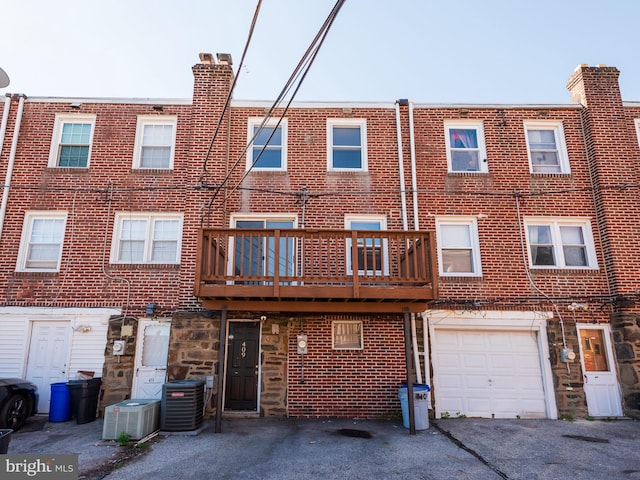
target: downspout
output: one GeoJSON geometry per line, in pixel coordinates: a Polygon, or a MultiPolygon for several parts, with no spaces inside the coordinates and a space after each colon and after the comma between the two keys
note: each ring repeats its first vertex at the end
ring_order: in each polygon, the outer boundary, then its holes
{"type": "MultiPolygon", "coordinates": [[[[16,153],[22,116],[26,95],[20,95],[18,110],[16,116],[16,120],[11,148],[4,185],[2,199],[0,207],[0,240],[2,235],[5,217],[8,203],[9,193],[16,153]]],[[[8,111],[5,103],[5,114],[8,111]]],[[[4,124],[4,114],[3,116],[3,126],[4,124]]],[[[2,133],[4,136],[4,131],[2,133]]]]}
{"type": "Polygon", "coordinates": [[[409,123],[411,163],[412,186],[413,198],[414,230],[419,231],[418,202],[417,181],[416,163],[415,144],[413,109],[413,103],[409,101],[409,123]]]}
{"type": "Polygon", "coordinates": [[[399,175],[401,205],[403,229],[404,231],[408,231],[407,207],[406,202],[406,193],[404,171],[403,148],[400,114],[400,105],[407,105],[409,101],[402,99],[397,101],[395,106],[396,122],[397,135],[398,153],[399,175]]]}
{"type": "Polygon", "coordinates": [[[4,143],[9,114],[11,102],[11,94],[6,94],[4,107],[3,112],[2,122],[0,126],[0,158],[1,156],[4,143]]]}

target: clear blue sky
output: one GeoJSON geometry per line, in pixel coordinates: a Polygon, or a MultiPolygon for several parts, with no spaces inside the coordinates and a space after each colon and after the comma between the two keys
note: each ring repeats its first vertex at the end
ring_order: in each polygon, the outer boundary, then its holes
{"type": "MultiPolygon", "coordinates": [[[[606,64],[621,69],[620,82],[624,101],[640,101],[640,60],[638,50],[640,0],[346,0],[296,100],[392,102],[402,97],[420,103],[570,103],[565,83],[578,64],[606,64]]],[[[237,70],[257,0],[0,0],[0,65],[9,75],[12,83],[0,93],[22,93],[33,96],[191,98],[192,84],[191,66],[198,62],[198,52],[231,52],[237,70]]],[[[336,0],[264,0],[253,39],[233,98],[251,100],[274,100],[331,9],[336,0]]]]}

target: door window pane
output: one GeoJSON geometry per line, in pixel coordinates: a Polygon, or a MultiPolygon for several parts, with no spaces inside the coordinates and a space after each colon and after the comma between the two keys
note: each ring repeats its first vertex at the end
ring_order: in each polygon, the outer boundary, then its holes
{"type": "Polygon", "coordinates": [[[590,371],[599,371],[601,372],[610,371],[607,358],[607,353],[604,335],[604,331],[601,329],[581,329],[580,334],[581,338],[583,359],[585,370],[590,371]]]}

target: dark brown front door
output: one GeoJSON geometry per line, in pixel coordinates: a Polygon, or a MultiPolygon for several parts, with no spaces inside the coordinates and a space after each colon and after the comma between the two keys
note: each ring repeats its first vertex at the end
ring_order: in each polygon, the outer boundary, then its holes
{"type": "Polygon", "coordinates": [[[229,322],[229,336],[225,396],[225,410],[243,410],[257,411],[257,403],[259,336],[259,322],[229,322]]]}

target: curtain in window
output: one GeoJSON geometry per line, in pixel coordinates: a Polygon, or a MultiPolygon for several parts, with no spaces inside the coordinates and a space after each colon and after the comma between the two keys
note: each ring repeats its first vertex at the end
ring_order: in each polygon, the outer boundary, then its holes
{"type": "Polygon", "coordinates": [[[334,348],[357,349],[362,348],[361,341],[362,338],[361,333],[362,326],[361,322],[334,322],[334,348]]]}

